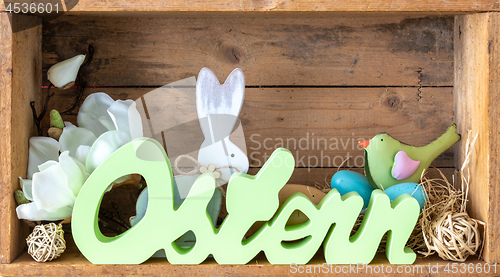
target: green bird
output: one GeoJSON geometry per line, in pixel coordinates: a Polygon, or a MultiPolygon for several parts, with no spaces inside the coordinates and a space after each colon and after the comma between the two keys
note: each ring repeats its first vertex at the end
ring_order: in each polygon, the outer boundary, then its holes
{"type": "Polygon", "coordinates": [[[456,126],[454,123],[446,132],[437,139],[427,145],[420,147],[412,146],[401,142],[395,139],[386,133],[379,133],[370,140],[359,141],[359,143],[365,150],[365,171],[368,181],[374,188],[385,189],[397,184],[410,182],[418,184],[423,173],[438,156],[460,140],[460,135],[456,133],[456,126]]]}

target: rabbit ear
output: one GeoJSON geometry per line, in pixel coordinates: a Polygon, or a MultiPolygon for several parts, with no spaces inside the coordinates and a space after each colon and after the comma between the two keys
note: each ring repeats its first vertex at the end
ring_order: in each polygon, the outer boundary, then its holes
{"type": "Polygon", "coordinates": [[[227,78],[223,86],[227,86],[228,90],[231,95],[231,113],[227,113],[238,117],[244,100],[245,84],[245,80],[244,75],[242,70],[236,67],[227,78]]]}
{"type": "Polygon", "coordinates": [[[205,118],[209,115],[220,114],[232,115],[238,118],[244,98],[244,76],[242,71],[238,68],[234,70],[228,77],[225,83],[222,86],[213,72],[209,68],[204,68],[199,72],[196,88],[196,97],[198,117],[201,118],[205,118]]]}

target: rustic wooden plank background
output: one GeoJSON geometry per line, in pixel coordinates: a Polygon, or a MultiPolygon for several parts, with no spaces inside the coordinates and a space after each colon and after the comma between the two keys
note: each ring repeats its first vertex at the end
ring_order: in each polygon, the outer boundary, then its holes
{"type": "MultiPolygon", "coordinates": [[[[11,183],[12,169],[10,159],[13,155],[11,149],[11,140],[12,142],[11,132],[0,132],[0,139],[2,142],[0,145],[0,164],[2,173],[0,177],[0,190],[1,200],[0,221],[9,223],[0,227],[0,237],[3,238],[0,242],[0,263],[5,263],[10,262],[13,257],[10,250],[13,243],[12,232],[9,228],[10,223],[14,220],[11,209],[12,205],[12,196],[9,200],[5,195],[11,195],[11,183]]],[[[12,79],[12,57],[10,54],[12,51],[13,38],[10,26],[8,15],[4,13],[0,13],[0,38],[2,42],[0,45],[0,57],[1,61],[0,66],[0,90],[8,92],[13,90],[12,79]]],[[[11,118],[12,108],[11,104],[12,98],[11,93],[0,94],[0,122],[2,130],[10,130],[12,126],[11,118]]]]}
{"type": "MultiPolygon", "coordinates": [[[[262,16],[201,16],[141,17],[137,18],[64,16],[44,23],[43,60],[45,70],[58,61],[86,51],[88,44],[92,44],[96,50],[93,63],[84,71],[90,86],[99,86],[85,92],[105,91],[117,99],[137,99],[158,87],[184,78],[195,76],[203,66],[211,67],[222,81],[236,67],[242,68],[246,77],[247,90],[241,117],[252,167],[259,167],[281,139],[320,141],[320,149],[289,149],[300,153],[296,156],[322,159],[321,154],[332,159],[314,167],[336,167],[346,155],[362,156],[362,150],[349,142],[362,138],[367,139],[382,131],[387,131],[395,137],[410,144],[423,145],[438,137],[453,121],[452,91],[453,79],[453,18],[430,16],[335,16],[331,17],[313,16],[266,17],[262,16]],[[321,139],[335,139],[345,144],[338,149],[321,139]]],[[[71,105],[73,94],[69,91],[58,91],[54,100],[55,108],[64,110],[71,105]]],[[[453,167],[453,151],[449,150],[436,161],[435,166],[453,167]]],[[[156,103],[166,103],[169,99],[166,95],[156,103]]]]}
{"type": "MultiPolygon", "coordinates": [[[[15,276],[49,276],[58,273],[62,275],[67,274],[74,276],[107,276],[120,275],[143,276],[156,276],[160,274],[165,274],[169,276],[258,276],[293,276],[290,265],[270,265],[262,252],[246,265],[218,265],[213,258],[209,258],[200,265],[178,265],[172,266],[163,258],[153,258],[140,265],[92,265],[78,250],[72,241],[68,239],[68,248],[64,254],[54,262],[41,264],[34,261],[26,252],[13,264],[0,264],[0,272],[6,272],[15,276]]],[[[418,257],[412,267],[412,276],[425,277],[431,274],[429,264],[436,267],[432,271],[444,272],[449,263],[434,255],[428,258],[418,257]]],[[[349,274],[349,276],[392,276],[388,273],[374,273],[383,265],[384,271],[396,272],[401,269],[401,265],[390,265],[384,255],[377,255],[369,265],[356,273],[349,274]]],[[[316,269],[310,268],[311,272],[306,276],[318,277],[326,274],[318,269],[326,262],[320,250],[319,253],[307,264],[316,266],[316,269]]],[[[485,268],[485,263],[472,256],[466,261],[485,268]]],[[[467,276],[496,276],[492,269],[489,273],[471,274],[467,276]]],[[[340,272],[345,265],[332,266],[332,272],[340,272]]],[[[458,275],[444,274],[440,276],[466,276],[462,274],[458,275]]]]}
{"type": "MultiPolygon", "coordinates": [[[[108,11],[117,12],[125,12],[129,13],[141,11],[241,11],[278,11],[282,12],[291,11],[330,11],[353,12],[367,11],[374,12],[427,12],[431,11],[438,12],[496,11],[500,10],[500,6],[498,1],[485,0],[422,0],[418,1],[406,0],[389,1],[385,0],[353,0],[349,1],[343,0],[319,1],[308,0],[300,1],[268,0],[247,0],[243,1],[229,0],[216,0],[207,2],[202,0],[176,1],[166,1],[130,0],[114,1],[70,0],[65,2],[63,6],[65,10],[70,10],[74,13],[83,12],[104,12],[108,11]]],[[[5,3],[20,2],[32,3],[27,0],[16,1],[10,0],[4,0],[5,3]]],[[[58,0],[49,0],[43,2],[58,3],[62,2],[58,0]]],[[[6,10],[2,5],[1,10],[6,10]]]]}
{"type": "Polygon", "coordinates": [[[210,67],[223,80],[237,66],[245,72],[247,86],[453,86],[453,17],[386,16],[299,16],[279,17],[227,15],[206,16],[206,15],[190,16],[125,17],[100,17],[64,16],[44,22],[44,69],[58,61],[86,51],[90,42],[96,49],[94,62],[87,69],[89,84],[97,86],[158,86],[196,75],[202,67],[210,67]]]}
{"type": "MultiPolygon", "coordinates": [[[[67,274],[74,276],[109,276],[120,275],[143,276],[156,276],[160,274],[165,274],[169,276],[267,276],[293,276],[290,265],[270,265],[262,252],[246,265],[218,265],[213,258],[209,258],[200,265],[178,265],[172,266],[163,258],[153,258],[140,265],[92,265],[78,250],[72,239],[68,237],[68,247],[64,255],[52,262],[41,265],[33,260],[26,252],[13,264],[0,264],[0,272],[6,272],[14,276],[49,276],[58,273],[62,275],[67,274]]],[[[432,274],[428,264],[437,267],[431,269],[434,271],[445,272],[445,268],[450,265],[448,261],[444,261],[436,255],[426,258],[418,257],[412,267],[412,276],[424,277],[432,274]]],[[[391,276],[391,273],[373,273],[383,265],[385,272],[396,272],[401,269],[401,265],[390,265],[385,255],[377,255],[367,268],[361,269],[355,273],[350,273],[349,276],[391,276]]],[[[325,262],[322,251],[307,264],[321,267],[325,262]]],[[[440,276],[497,276],[492,268],[488,273],[461,275],[444,274],[440,276]]],[[[478,264],[485,269],[485,262],[474,257],[467,259],[468,263],[478,264]]],[[[325,276],[325,272],[312,268],[308,276],[325,276]]],[[[338,265],[337,270],[334,264],[331,272],[341,272],[343,265],[338,265]]]]}
{"type": "MultiPolygon", "coordinates": [[[[471,160],[470,169],[474,174],[470,186],[469,200],[471,204],[467,206],[471,216],[487,222],[484,255],[485,260],[491,263],[500,262],[500,242],[499,203],[500,199],[499,188],[500,179],[499,170],[500,165],[499,128],[499,103],[500,75],[499,69],[500,59],[499,53],[500,15],[496,13],[458,16],[455,21],[455,40],[456,54],[455,77],[456,81],[454,107],[458,130],[464,135],[468,133],[477,134],[478,138],[471,160]]],[[[465,140],[462,140],[456,156],[459,165],[465,160],[465,140]]]]}
{"type": "Polygon", "coordinates": [[[28,139],[34,135],[33,123],[29,101],[36,101],[38,110],[40,110],[41,60],[41,39],[42,31],[40,18],[26,15],[8,15],[2,12],[0,19],[0,121],[1,134],[0,139],[0,223],[0,263],[7,263],[12,261],[23,252],[28,231],[27,226],[17,219],[15,210],[17,205],[14,199],[14,191],[20,189],[18,177],[26,177],[28,157],[28,139]],[[35,27],[18,32],[11,32],[11,24],[21,27],[27,25],[35,27]]]}
{"type": "MultiPolygon", "coordinates": [[[[240,117],[243,127],[251,167],[260,167],[276,147],[284,146],[292,151],[297,161],[297,167],[338,167],[349,155],[350,159],[345,165],[351,167],[362,167],[363,150],[356,144],[359,139],[368,139],[383,130],[404,142],[416,145],[423,145],[432,141],[448,128],[453,120],[452,87],[433,87],[419,88],[411,87],[397,88],[374,88],[248,88],[240,117]]],[[[198,122],[192,121],[186,134],[186,128],[172,129],[170,138],[178,141],[170,141],[171,145],[201,145],[203,138],[198,122]]],[[[153,90],[152,88],[92,88],[86,90],[85,96],[94,92],[103,91],[118,99],[138,99],[153,90]]],[[[68,91],[55,90],[55,96],[52,102],[58,109],[65,110],[73,104],[74,95],[68,91]]],[[[453,151],[449,150],[432,164],[441,167],[454,167],[453,151]]],[[[157,99],[156,103],[163,107],[161,114],[155,114],[168,119],[172,109],[167,106],[169,95],[165,95],[163,99],[157,99]]],[[[178,155],[177,151],[166,148],[169,155],[178,155]]],[[[64,118],[76,123],[76,116],[64,118]]]]}
{"type": "MultiPolygon", "coordinates": [[[[241,117],[247,139],[253,134],[262,134],[261,138],[301,138],[309,132],[319,137],[370,137],[380,131],[386,131],[406,142],[419,145],[427,143],[439,135],[454,120],[453,95],[453,19],[445,16],[403,16],[399,15],[335,17],[298,16],[218,16],[142,17],[138,18],[114,17],[66,16],[44,22],[43,59],[45,71],[53,63],[85,51],[89,42],[96,47],[96,60],[86,71],[90,85],[100,87],[88,89],[87,94],[93,91],[106,91],[116,98],[139,98],[156,87],[190,76],[195,76],[201,67],[210,66],[222,81],[234,67],[241,67],[246,73],[248,89],[241,117]]],[[[469,71],[477,61],[485,61],[493,68],[487,78],[498,79],[495,33],[499,25],[498,16],[491,17],[459,17],[457,26],[478,28],[487,32],[469,33],[460,39],[460,53],[465,53],[470,59],[460,58],[469,71]]],[[[116,270],[116,266],[91,267],[78,251],[71,249],[57,263],[40,267],[25,254],[13,265],[0,265],[2,271],[25,275],[71,270],[75,273],[104,274],[116,270]]],[[[486,212],[490,223],[499,215],[491,182],[499,178],[488,176],[484,184],[478,186],[471,202],[478,207],[477,213],[486,212]],[[483,202],[485,196],[479,194],[487,190],[490,200],[483,202]]],[[[297,168],[290,182],[312,185],[327,181],[336,170],[332,167],[314,168],[297,168]]],[[[236,272],[262,274],[261,265],[222,267],[210,263],[203,267],[178,267],[179,272],[210,274],[215,270],[231,274],[236,272]]],[[[496,1],[439,2],[455,9],[479,9],[499,6],[496,1]]],[[[154,260],[140,266],[120,267],[120,271],[129,270],[138,274],[152,274],[164,269],[165,263],[154,260]]],[[[451,150],[440,157],[434,164],[444,169],[447,176],[451,176],[455,151],[451,150]]],[[[56,91],[53,107],[63,110],[71,104],[72,91],[56,91]]],[[[398,1],[399,8],[418,9],[428,6],[432,1],[398,1]]],[[[85,9],[123,9],[115,5],[80,1],[85,9]]],[[[140,0],[133,9],[167,9],[153,3],[147,6],[140,0]]],[[[488,124],[497,126],[496,105],[488,114],[488,124]]],[[[495,249],[498,238],[493,229],[489,229],[490,248],[495,249]]],[[[486,126],[483,132],[492,143],[499,139],[486,126]]],[[[265,274],[279,275],[282,267],[266,267],[265,274]]],[[[497,159],[492,159],[485,174],[494,172],[497,159]]],[[[391,9],[390,1],[382,5],[366,9],[391,9]]],[[[376,4],[376,1],[354,1],[352,5],[376,4]]],[[[477,110],[468,106],[455,108],[455,112],[477,110]]],[[[12,73],[2,71],[0,78],[3,83],[12,73]]],[[[498,85],[494,81],[489,87],[487,99],[498,85]]],[[[332,150],[327,155],[345,155],[346,151],[332,150]]],[[[474,88],[486,84],[471,79],[474,88]]],[[[0,103],[5,108],[9,100],[1,96],[0,103]]],[[[417,262],[425,265],[436,260],[425,259],[417,262]]],[[[16,124],[23,124],[27,117],[15,119],[16,124]]],[[[249,173],[254,173],[260,168],[254,163],[249,173]]],[[[317,155],[317,151],[309,150],[302,155],[317,155]]],[[[490,250],[490,257],[496,261],[499,256],[490,250]]],[[[19,228],[0,229],[2,238],[7,231],[19,228]]],[[[285,3],[280,9],[287,10],[293,7],[285,3]]],[[[9,117],[2,108],[1,120],[9,117]]],[[[263,161],[264,150],[255,160],[263,161]]],[[[471,116],[478,121],[484,113],[471,116]]],[[[0,242],[2,254],[7,244],[0,242]]],[[[21,97],[18,106],[28,100],[21,97]]],[[[23,63],[23,57],[16,57],[23,63]]]]}
{"type": "MultiPolygon", "coordinates": [[[[311,15],[267,16],[250,14],[174,15],[165,16],[143,16],[131,18],[126,17],[62,16],[56,19],[44,19],[43,32],[43,67],[45,71],[54,63],[86,51],[89,44],[95,47],[94,61],[83,71],[89,86],[84,95],[103,90],[116,99],[146,99],[145,95],[159,87],[197,74],[203,66],[211,68],[222,82],[235,67],[241,67],[245,74],[247,89],[240,117],[244,131],[251,168],[250,173],[255,174],[280,142],[293,141],[288,147],[295,155],[298,168],[289,182],[310,185],[325,185],[346,157],[351,157],[344,166],[362,171],[363,150],[357,146],[357,140],[370,138],[383,130],[408,144],[423,145],[437,138],[453,121],[453,18],[447,16],[392,15],[364,15],[338,16],[311,15]]],[[[134,201],[137,191],[131,188],[106,198],[120,205],[120,213],[125,219],[134,213],[134,201]]],[[[174,110],[168,104],[172,95],[166,93],[145,104],[157,115],[168,119],[174,110]]],[[[170,130],[173,139],[185,144],[200,145],[203,138],[197,123],[193,121],[194,131],[188,135],[182,130],[170,130]]],[[[73,90],[56,90],[51,106],[61,111],[70,107],[75,95],[73,90]]],[[[444,169],[447,176],[451,176],[454,167],[453,148],[435,160],[434,166],[444,169]]],[[[65,120],[76,121],[76,116],[66,116],[65,120]]],[[[169,155],[176,151],[166,148],[169,155]]]]}

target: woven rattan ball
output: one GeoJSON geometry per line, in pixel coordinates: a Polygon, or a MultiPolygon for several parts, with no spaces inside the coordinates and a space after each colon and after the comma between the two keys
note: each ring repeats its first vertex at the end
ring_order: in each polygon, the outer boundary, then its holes
{"type": "Polygon", "coordinates": [[[62,229],[62,225],[57,225],[53,223],[49,223],[51,224],[38,225],[34,228],[33,232],[27,237],[28,252],[33,258],[36,262],[43,262],[50,261],[58,257],[65,251],[66,247],[66,243],[64,237],[64,232],[62,229]]]}
{"type": "Polygon", "coordinates": [[[429,249],[437,252],[442,259],[454,261],[464,262],[469,255],[474,255],[480,246],[480,238],[478,228],[478,222],[474,219],[470,218],[467,213],[460,213],[446,212],[433,222],[428,234],[424,233],[429,249]]]}

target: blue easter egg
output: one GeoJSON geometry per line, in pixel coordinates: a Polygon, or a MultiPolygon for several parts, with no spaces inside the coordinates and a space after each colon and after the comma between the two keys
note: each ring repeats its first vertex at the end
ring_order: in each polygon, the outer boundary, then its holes
{"type": "Polygon", "coordinates": [[[345,170],[341,170],[334,174],[331,180],[331,189],[337,189],[340,194],[343,195],[353,191],[357,192],[363,199],[364,203],[364,209],[368,206],[370,200],[371,194],[374,189],[370,184],[367,179],[364,175],[357,172],[345,170]]]}
{"type": "Polygon", "coordinates": [[[405,193],[407,193],[413,196],[418,202],[422,211],[426,201],[426,197],[424,192],[422,186],[417,184],[418,183],[401,183],[392,186],[386,189],[385,190],[386,195],[387,194],[391,201],[391,202],[395,200],[396,198],[405,193]]]}

